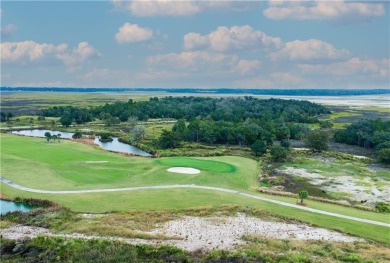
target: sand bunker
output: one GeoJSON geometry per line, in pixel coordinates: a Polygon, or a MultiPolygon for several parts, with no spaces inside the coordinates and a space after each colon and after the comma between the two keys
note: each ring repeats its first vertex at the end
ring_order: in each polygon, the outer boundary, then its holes
{"type": "Polygon", "coordinates": [[[172,167],[167,170],[169,172],[185,174],[199,174],[200,172],[200,170],[194,168],[186,167],[172,167]]]}

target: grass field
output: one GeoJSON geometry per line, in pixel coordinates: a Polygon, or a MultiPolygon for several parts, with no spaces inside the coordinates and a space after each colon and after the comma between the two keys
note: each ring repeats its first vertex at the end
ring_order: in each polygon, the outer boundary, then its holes
{"type": "Polygon", "coordinates": [[[117,154],[105,152],[99,148],[64,140],[60,143],[46,143],[44,139],[22,137],[6,134],[1,134],[1,157],[3,164],[1,168],[1,175],[19,184],[33,188],[51,190],[65,190],[111,188],[138,186],[194,183],[194,184],[215,186],[245,190],[254,186],[258,168],[255,161],[239,157],[197,158],[175,158],[163,159],[141,158],[131,158],[117,154]],[[187,166],[200,169],[201,173],[197,175],[188,175],[172,173],[165,171],[172,166],[187,166]]]}
{"type": "MultiPolygon", "coordinates": [[[[129,157],[103,151],[97,148],[69,141],[63,141],[59,143],[46,143],[44,139],[23,137],[7,134],[1,134],[1,175],[21,185],[37,189],[62,190],[90,189],[173,184],[190,184],[205,185],[239,190],[264,196],[255,190],[258,185],[257,178],[259,172],[258,165],[254,160],[233,156],[201,158],[185,158],[179,157],[158,159],[129,157]],[[191,175],[170,173],[165,170],[172,166],[188,166],[200,169],[201,173],[197,175],[191,175]]],[[[19,191],[1,183],[1,193],[11,197],[29,197],[52,200],[79,212],[101,213],[118,211],[176,209],[192,208],[208,206],[235,205],[248,207],[260,208],[277,215],[297,219],[317,225],[338,230],[384,242],[389,242],[388,238],[383,235],[388,228],[376,226],[315,214],[262,201],[248,199],[242,196],[196,189],[179,189],[83,194],[41,194],[19,191]]],[[[340,206],[316,202],[308,200],[307,203],[310,207],[327,211],[384,222],[389,222],[389,216],[340,206]]],[[[295,199],[284,197],[271,196],[272,199],[295,203],[295,199]]]]}

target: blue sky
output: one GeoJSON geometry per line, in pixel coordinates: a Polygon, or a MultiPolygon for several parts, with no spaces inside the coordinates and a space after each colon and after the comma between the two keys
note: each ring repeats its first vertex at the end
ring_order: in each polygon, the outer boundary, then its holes
{"type": "Polygon", "coordinates": [[[389,15],[390,5],[387,1],[379,2],[358,2],[337,0],[329,1],[165,1],[145,1],[27,1],[1,1],[1,86],[92,87],[140,87],[271,88],[344,88],[349,89],[372,88],[390,88],[389,15]]]}

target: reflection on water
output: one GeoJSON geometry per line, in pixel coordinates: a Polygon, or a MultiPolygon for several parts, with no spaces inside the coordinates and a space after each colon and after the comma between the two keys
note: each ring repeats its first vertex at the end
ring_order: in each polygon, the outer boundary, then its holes
{"type": "MultiPolygon", "coordinates": [[[[131,145],[125,144],[118,141],[118,138],[114,137],[113,136],[113,141],[109,142],[100,142],[98,138],[95,138],[94,143],[107,150],[115,152],[125,153],[142,156],[147,157],[153,156],[152,155],[138,148],[131,145]]],[[[14,134],[29,136],[36,137],[45,137],[44,134],[49,131],[52,135],[56,135],[61,134],[61,138],[71,139],[74,133],[48,130],[44,130],[32,129],[34,130],[30,130],[12,131],[13,135],[14,134]]]]}

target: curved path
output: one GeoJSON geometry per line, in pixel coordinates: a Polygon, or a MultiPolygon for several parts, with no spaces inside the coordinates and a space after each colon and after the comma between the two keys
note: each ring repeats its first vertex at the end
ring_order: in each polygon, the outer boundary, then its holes
{"type": "Polygon", "coordinates": [[[124,188],[102,189],[80,190],[63,190],[55,191],[34,189],[22,186],[15,183],[14,182],[0,176],[0,181],[10,186],[19,190],[37,193],[50,194],[68,194],[91,193],[109,192],[130,191],[161,189],[190,188],[195,189],[209,190],[213,191],[224,192],[244,196],[250,198],[264,201],[273,203],[284,206],[291,207],[315,213],[351,220],[366,223],[377,225],[381,226],[390,227],[390,224],[371,220],[354,217],[320,210],[301,206],[281,201],[271,199],[267,198],[234,190],[227,189],[207,186],[191,185],[168,185],[154,186],[132,187],[124,188]]]}

